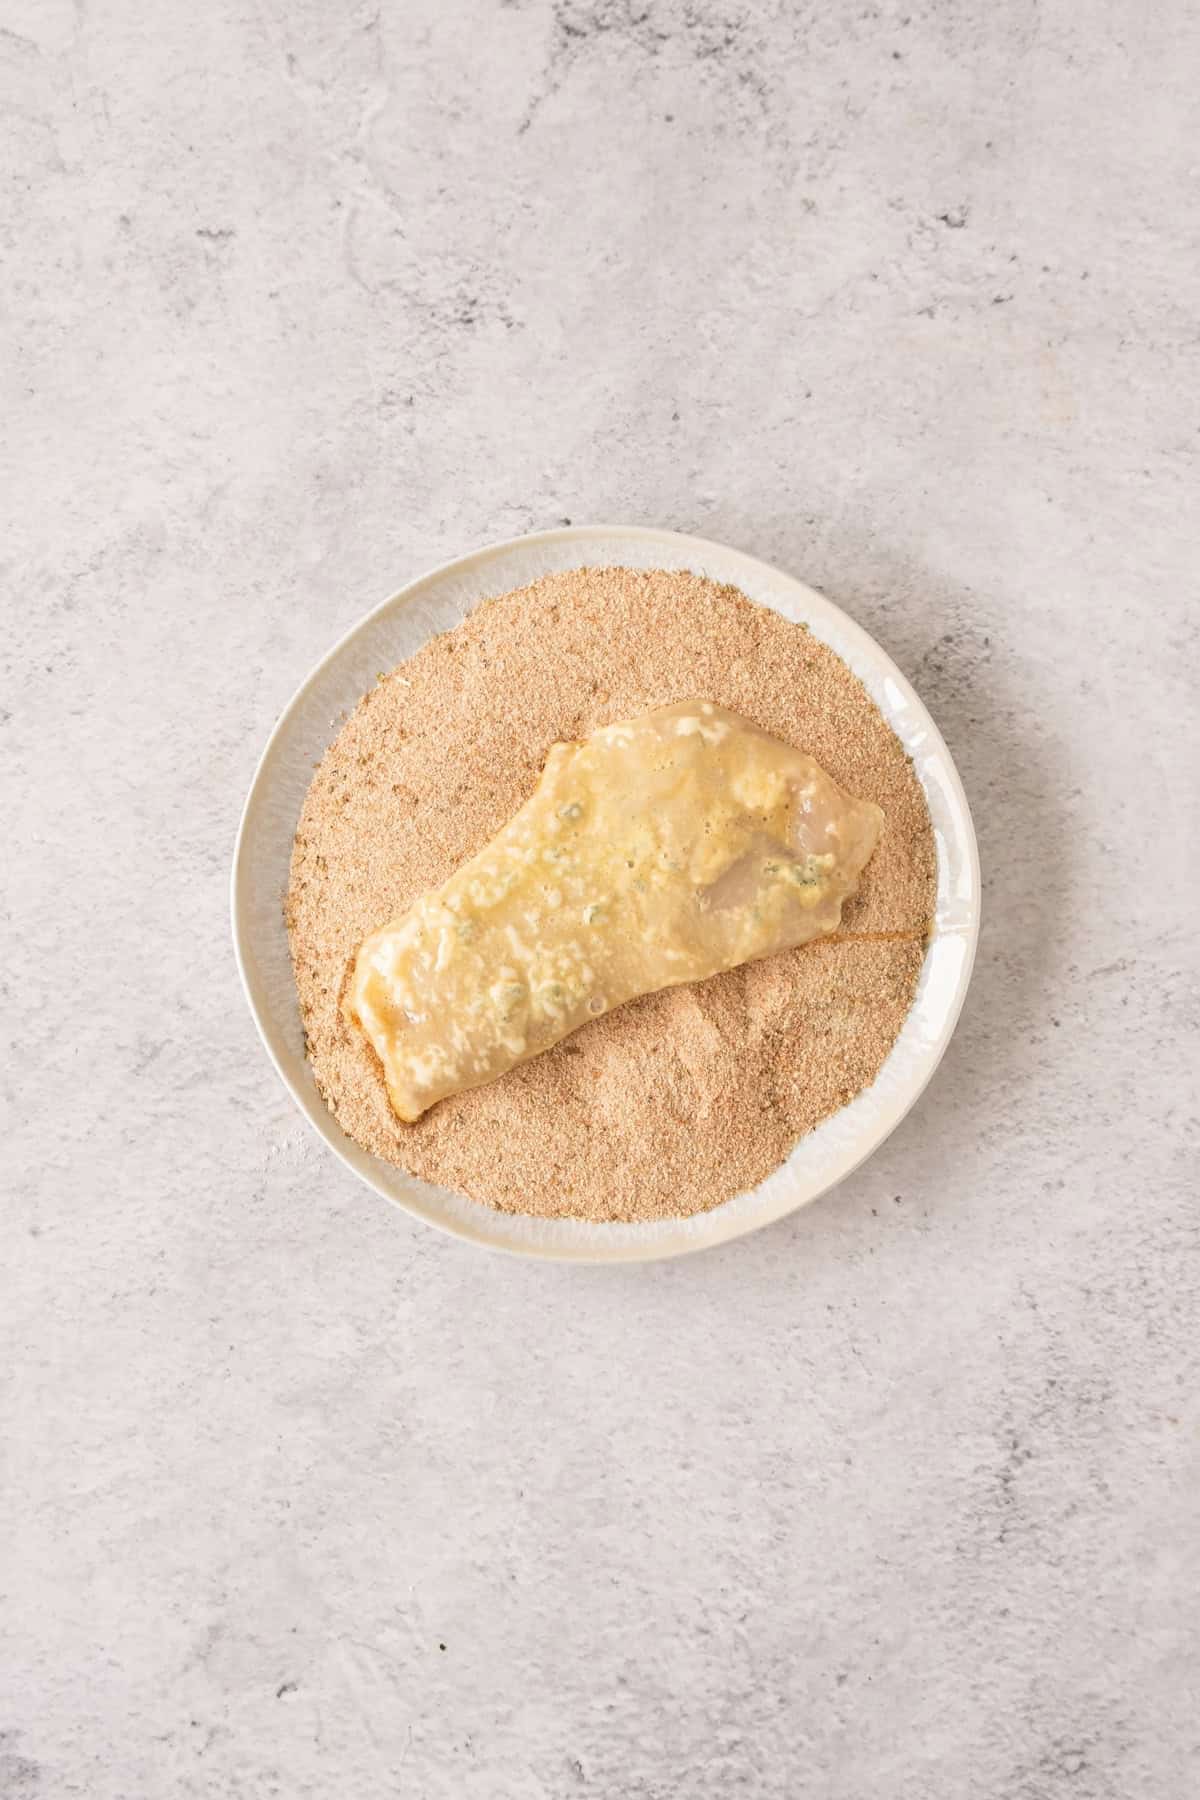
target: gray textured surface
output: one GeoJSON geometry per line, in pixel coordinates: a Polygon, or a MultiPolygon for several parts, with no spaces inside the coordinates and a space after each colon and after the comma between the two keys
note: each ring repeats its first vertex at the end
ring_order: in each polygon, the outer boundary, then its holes
{"type": "Polygon", "coordinates": [[[1196,1790],[1198,1509],[1194,859],[1179,840],[1195,754],[1197,405],[1194,172],[1200,24],[1182,5],[963,0],[853,8],[699,0],[140,6],[129,0],[4,0],[0,55],[4,170],[6,613],[4,641],[6,1238],[0,1335],[6,1439],[0,1574],[0,1796],[483,1799],[1177,1800],[1196,1790]],[[369,604],[436,558],[562,517],[650,520],[737,542],[823,586],[875,632],[916,681],[952,743],[977,812],[989,905],[974,993],[940,1079],[882,1154],[827,1202],[756,1239],[683,1265],[594,1273],[492,1260],[391,1215],[307,1139],[254,1040],[229,957],[224,885],[237,811],[267,725],[314,658],[369,604]]]}

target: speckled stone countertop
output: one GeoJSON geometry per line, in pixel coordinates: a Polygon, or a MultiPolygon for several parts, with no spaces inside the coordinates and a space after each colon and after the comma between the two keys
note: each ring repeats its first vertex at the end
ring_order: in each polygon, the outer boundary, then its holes
{"type": "Polygon", "coordinates": [[[5,1453],[0,1534],[0,1795],[5,1800],[310,1800],[1178,1800],[1200,1789],[1196,1132],[1197,405],[1195,131],[1200,18],[1127,0],[928,0],[850,7],[737,0],[409,0],[395,5],[7,0],[0,39],[5,317],[3,710],[6,1239],[0,1317],[5,1453]],[[256,1042],[230,955],[225,886],[238,811],[266,730],[309,665],[368,607],[433,561],[561,518],[660,523],[736,543],[822,587],[878,637],[919,687],[957,756],[981,833],[987,916],[973,992],[935,1085],[882,1152],[823,1204],[730,1249],[671,1265],[593,1271],[492,1259],[389,1212],[307,1134],[256,1042]]]}

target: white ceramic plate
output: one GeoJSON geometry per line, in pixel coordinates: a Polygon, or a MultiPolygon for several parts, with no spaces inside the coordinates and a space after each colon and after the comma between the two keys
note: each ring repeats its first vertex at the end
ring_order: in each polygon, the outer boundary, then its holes
{"type": "Polygon", "coordinates": [[[489,546],[421,577],[367,616],[324,657],[290,702],[271,735],[250,786],[235,850],[231,882],[234,946],[250,1009],[274,1066],[310,1124],[368,1187],[419,1217],[480,1245],[528,1255],[584,1261],[626,1261],[670,1256],[715,1245],[767,1224],[824,1194],[874,1151],[911,1108],[933,1073],[954,1030],[971,974],[980,917],[980,875],[974,831],[964,791],[946,746],[913,689],[878,645],[833,604],[795,579],[734,549],[654,528],[569,527],[489,546]],[[334,734],[336,722],[386,670],[415,653],[430,636],[459,624],[480,600],[524,585],[545,574],[586,565],[687,569],[737,586],[752,599],[806,625],[857,673],[909,752],[928,799],[939,854],[936,920],[916,999],[894,1047],[873,1085],[802,1140],[785,1163],[755,1189],[695,1218],[620,1225],[509,1216],[406,1174],[361,1149],[343,1132],[322,1101],[306,1058],[282,912],[293,834],[314,766],[334,734]]]}

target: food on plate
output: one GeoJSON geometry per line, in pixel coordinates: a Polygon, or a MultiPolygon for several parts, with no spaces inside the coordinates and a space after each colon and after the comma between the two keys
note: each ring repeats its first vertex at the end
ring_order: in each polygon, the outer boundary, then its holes
{"type": "Polygon", "coordinates": [[[605,726],[583,741],[553,745],[534,793],[480,852],[360,944],[344,1001],[346,1016],[366,1034],[382,1065],[391,1107],[410,1124],[447,1095],[488,1083],[598,1017],[644,994],[706,978],[833,932],[879,839],[884,817],[878,805],[852,798],[810,757],[709,700],[688,700],[605,726]]]}

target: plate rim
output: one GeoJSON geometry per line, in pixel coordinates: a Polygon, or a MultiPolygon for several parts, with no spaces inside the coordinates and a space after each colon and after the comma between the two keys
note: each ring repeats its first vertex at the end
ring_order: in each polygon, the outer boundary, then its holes
{"type": "MultiPolygon", "coordinates": [[[[317,1135],[360,1183],[409,1216],[479,1248],[536,1260],[590,1264],[661,1261],[716,1247],[773,1224],[830,1193],[882,1146],[920,1099],[941,1062],[956,1029],[969,988],[978,945],[982,908],[980,860],[973,818],[962,780],[945,740],[914,687],[877,640],[825,594],[777,566],[722,542],[651,525],[571,524],[490,542],[423,570],[354,621],[308,671],[280,711],[256,761],[239,818],[230,872],[230,911],[234,956],[243,992],[262,1046],[294,1104],[317,1135]],[[274,751],[313,686],[353,640],[428,584],[467,574],[477,566],[540,545],[577,543],[615,537],[669,547],[674,555],[731,557],[759,574],[764,584],[772,580],[799,592],[836,621],[838,627],[896,686],[906,706],[915,710],[934,754],[940,755],[960,824],[957,844],[970,869],[971,913],[955,932],[964,942],[964,952],[936,1042],[929,1045],[918,1074],[882,1123],[863,1133],[862,1145],[828,1180],[779,1209],[730,1221],[724,1231],[717,1223],[723,1210],[740,1196],[692,1219],[710,1221],[717,1228],[695,1242],[567,1244],[505,1240],[471,1228],[466,1222],[421,1207],[385,1188],[353,1160],[338,1138],[353,1142],[340,1127],[333,1133],[327,1108],[299,1088],[276,1051],[252,981],[243,883],[253,812],[274,751]]],[[[470,1199],[484,1220],[510,1217],[470,1199]]],[[[599,1221],[570,1221],[601,1234],[615,1228],[599,1221]]],[[[372,1163],[378,1159],[355,1146],[372,1163]]]]}

